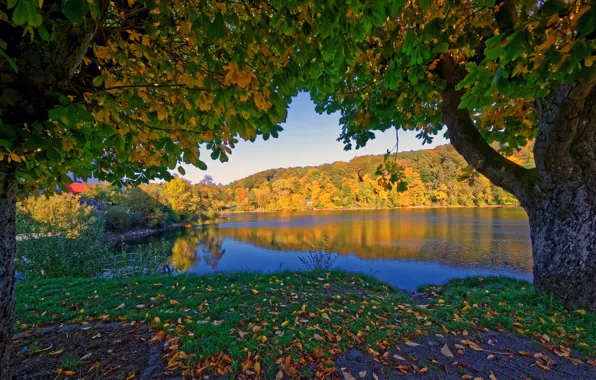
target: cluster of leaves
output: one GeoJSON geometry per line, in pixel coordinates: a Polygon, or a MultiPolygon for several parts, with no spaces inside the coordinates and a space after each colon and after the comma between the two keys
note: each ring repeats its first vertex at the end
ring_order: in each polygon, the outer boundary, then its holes
{"type": "Polygon", "coordinates": [[[71,171],[84,178],[91,176],[112,182],[138,184],[156,177],[169,179],[180,161],[206,169],[204,159],[199,157],[199,144],[212,151],[211,158],[225,161],[239,139],[254,140],[257,136],[276,137],[286,116],[287,105],[297,92],[299,76],[287,77],[290,72],[298,73],[298,62],[306,60],[307,41],[297,41],[292,32],[295,27],[283,26],[287,33],[271,33],[272,28],[313,17],[310,13],[276,7],[268,3],[238,3],[131,0],[127,2],[72,0],[60,2],[37,2],[30,0],[10,0],[0,8],[0,25],[2,33],[0,64],[3,86],[0,105],[0,160],[16,166],[21,183],[31,190],[51,184],[69,182],[66,172],[71,171]]]}
{"type": "Polygon", "coordinates": [[[322,55],[333,69],[325,70],[311,93],[319,111],[333,112],[341,110],[343,130],[341,137],[348,147],[354,145],[358,148],[374,137],[374,130],[383,131],[393,127],[418,130],[420,138],[427,142],[443,128],[441,94],[449,86],[465,91],[459,107],[467,110],[487,142],[499,141],[507,153],[535,138],[537,122],[530,101],[548,94],[563,82],[569,83],[588,76],[596,58],[593,33],[596,23],[596,9],[590,1],[434,1],[408,2],[404,0],[347,5],[345,16],[335,23],[349,43],[348,48],[339,44],[334,48],[322,43],[322,48],[329,53],[322,55]],[[347,26],[341,23],[346,19],[351,23],[347,26]],[[454,65],[449,71],[445,64],[454,65]]]}
{"type": "Polygon", "coordinates": [[[250,274],[233,274],[208,276],[152,277],[121,279],[102,282],[83,280],[33,282],[20,284],[17,289],[17,328],[30,329],[39,324],[62,322],[86,322],[107,320],[150,324],[159,332],[156,339],[167,339],[171,348],[166,355],[169,368],[194,376],[228,374],[280,379],[286,376],[309,378],[329,378],[335,371],[333,359],[355,347],[372,355],[386,366],[404,371],[403,358],[389,354],[391,348],[405,340],[407,345],[419,345],[409,340],[435,333],[465,335],[474,328],[506,328],[528,337],[542,340],[553,352],[568,355],[570,346],[594,355],[594,336],[595,316],[580,310],[569,312],[541,297],[536,297],[529,284],[514,280],[498,278],[455,280],[440,288],[434,287],[426,289],[434,299],[430,305],[412,306],[406,296],[373,278],[337,272],[319,272],[295,273],[285,272],[272,275],[250,274]]]}
{"type": "Polygon", "coordinates": [[[82,229],[83,231],[89,225],[95,223],[95,218],[92,207],[81,205],[79,197],[71,194],[30,197],[22,200],[17,206],[17,217],[20,221],[17,230],[17,234],[24,233],[58,233],[65,236],[72,237],[77,237],[82,229]]]}

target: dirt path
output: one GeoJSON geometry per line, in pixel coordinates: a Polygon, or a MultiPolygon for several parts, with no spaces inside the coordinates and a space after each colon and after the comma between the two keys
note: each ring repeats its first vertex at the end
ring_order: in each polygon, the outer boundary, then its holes
{"type": "Polygon", "coordinates": [[[337,358],[335,362],[340,377],[347,380],[360,379],[401,379],[418,378],[443,379],[576,379],[596,379],[596,361],[590,361],[588,365],[588,359],[582,358],[575,352],[570,353],[570,358],[561,357],[549,350],[540,343],[527,339],[522,339],[508,332],[470,332],[467,336],[444,334],[436,335],[403,343],[391,350],[384,364],[370,356],[355,349],[337,358]]]}

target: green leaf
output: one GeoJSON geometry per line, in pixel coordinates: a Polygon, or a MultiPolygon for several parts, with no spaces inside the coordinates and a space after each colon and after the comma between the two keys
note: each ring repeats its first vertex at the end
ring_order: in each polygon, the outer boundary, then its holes
{"type": "Polygon", "coordinates": [[[53,146],[48,146],[50,147],[46,150],[46,154],[48,158],[52,161],[57,163],[61,161],[63,158],[62,153],[57,149],[53,146]]]}
{"type": "Polygon", "coordinates": [[[582,35],[587,36],[593,32],[596,28],[596,5],[592,4],[591,8],[582,15],[578,21],[577,25],[577,29],[579,30],[582,35]]]}
{"type": "Polygon", "coordinates": [[[7,3],[7,8],[10,9],[12,8],[17,4],[18,0],[8,0],[7,3]]]}
{"type": "Polygon", "coordinates": [[[207,170],[207,166],[206,163],[200,160],[197,163],[197,167],[202,170],[207,170]]]}
{"type": "Polygon", "coordinates": [[[221,13],[218,12],[215,16],[213,21],[208,24],[206,29],[209,36],[212,37],[219,38],[223,37],[226,33],[227,29],[224,19],[221,13]]]}
{"type": "Polygon", "coordinates": [[[98,75],[100,76],[95,77],[92,82],[95,87],[99,87],[103,84],[104,80],[103,76],[102,75],[98,75]]]}
{"type": "Polygon", "coordinates": [[[15,24],[17,25],[21,25],[25,24],[28,20],[28,8],[27,4],[29,0],[21,0],[18,4],[15,10],[14,10],[12,19],[15,24]]]}
{"type": "Polygon", "coordinates": [[[9,148],[11,146],[11,142],[7,140],[0,139],[0,146],[6,147],[9,148]]]}
{"type": "Polygon", "coordinates": [[[17,73],[18,73],[18,67],[16,63],[13,59],[9,57],[3,49],[0,49],[0,57],[4,58],[13,70],[17,73]]]}
{"type": "Polygon", "coordinates": [[[62,5],[62,12],[71,22],[76,23],[83,23],[88,10],[87,0],[63,0],[62,5]]]}
{"type": "Polygon", "coordinates": [[[178,166],[178,168],[177,169],[180,174],[184,176],[186,174],[185,170],[182,166],[178,166]]]}

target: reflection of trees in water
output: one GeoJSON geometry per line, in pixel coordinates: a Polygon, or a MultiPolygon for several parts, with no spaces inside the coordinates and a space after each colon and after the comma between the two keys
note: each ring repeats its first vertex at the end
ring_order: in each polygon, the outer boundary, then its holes
{"type": "Polygon", "coordinates": [[[219,261],[223,256],[225,252],[223,248],[223,238],[216,231],[218,227],[210,226],[209,227],[197,229],[176,238],[172,249],[171,262],[177,270],[184,271],[200,261],[202,256],[205,264],[209,265],[212,269],[216,269],[219,261]]]}
{"type": "MultiPolygon", "coordinates": [[[[424,261],[436,261],[451,265],[466,266],[491,266],[508,265],[529,272],[532,267],[529,242],[524,234],[519,235],[517,220],[495,219],[490,210],[483,210],[471,218],[463,219],[455,215],[442,215],[438,218],[388,219],[357,219],[331,223],[275,226],[255,225],[249,227],[223,228],[214,228],[204,231],[203,241],[220,241],[227,237],[263,248],[285,251],[306,251],[327,238],[328,242],[326,249],[331,252],[342,254],[354,254],[360,258],[375,259],[412,259],[424,261]]],[[[217,249],[210,250],[212,259],[219,257],[217,249]]]]}

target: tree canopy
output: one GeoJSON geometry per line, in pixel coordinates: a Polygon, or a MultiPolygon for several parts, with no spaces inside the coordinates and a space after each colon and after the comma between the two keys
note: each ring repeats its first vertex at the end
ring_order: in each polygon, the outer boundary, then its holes
{"type": "Polygon", "coordinates": [[[0,101],[0,160],[18,165],[17,177],[30,188],[68,181],[66,174],[69,170],[83,177],[91,175],[103,180],[132,183],[146,182],[154,177],[169,178],[179,162],[190,163],[205,169],[205,159],[200,153],[199,144],[211,152],[211,158],[226,161],[238,139],[252,140],[259,136],[276,137],[286,116],[287,105],[299,86],[295,77],[289,77],[286,72],[297,71],[296,51],[305,51],[306,41],[299,42],[290,32],[270,34],[271,26],[291,16],[287,11],[275,18],[270,17],[277,9],[265,2],[257,4],[224,2],[71,0],[61,1],[8,0],[0,10],[0,74],[2,78],[0,101]]]}
{"type": "MultiPolygon", "coordinates": [[[[2,75],[0,153],[3,160],[19,163],[19,177],[30,186],[66,181],[67,170],[112,181],[143,182],[155,177],[171,178],[170,171],[180,162],[206,167],[198,145],[204,143],[212,158],[226,161],[238,139],[277,136],[291,98],[299,89],[310,90],[319,111],[341,112],[342,139],[348,147],[361,147],[379,131],[391,128],[416,129],[427,142],[443,128],[442,108],[465,109],[478,134],[449,130],[455,145],[466,144],[473,162],[493,162],[520,171],[490,148],[490,142],[499,141],[508,153],[536,137],[536,113],[530,102],[549,93],[562,82],[585,80],[593,75],[595,10],[588,1],[409,1],[343,2],[294,1],[223,2],[66,0],[62,1],[7,0],[0,13],[0,71],[2,75]],[[473,139],[456,139],[459,132],[473,139]]],[[[487,172],[488,177],[513,192],[509,175],[487,172]]]]}

